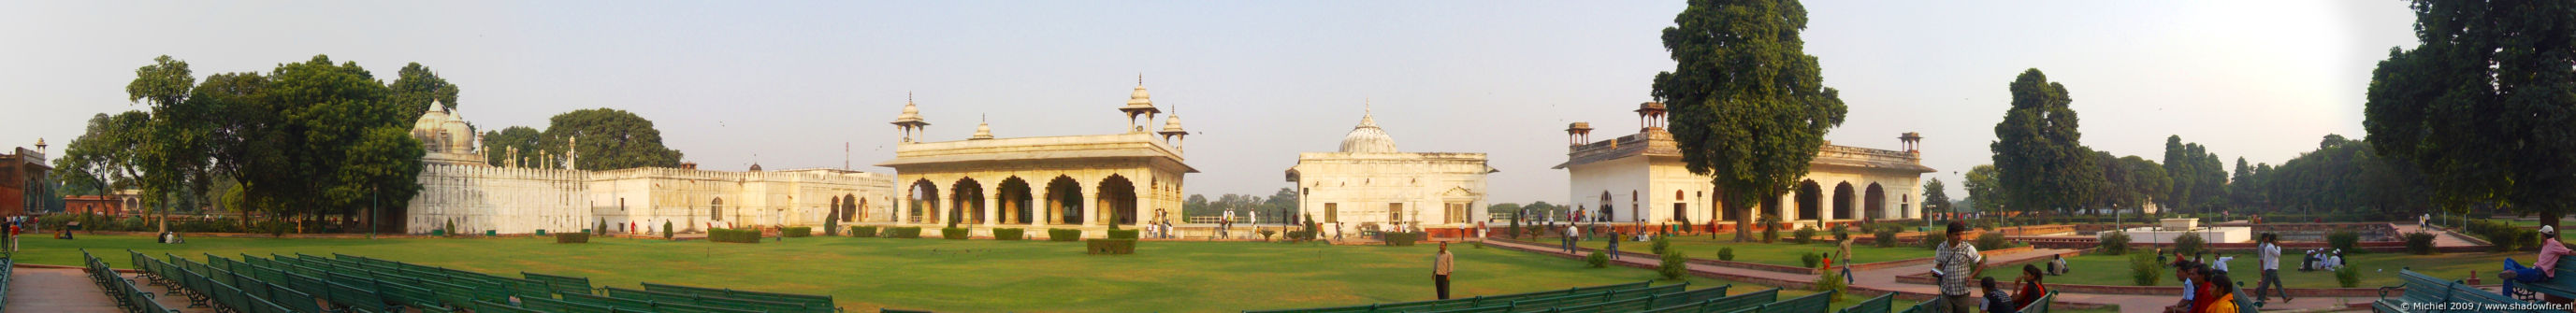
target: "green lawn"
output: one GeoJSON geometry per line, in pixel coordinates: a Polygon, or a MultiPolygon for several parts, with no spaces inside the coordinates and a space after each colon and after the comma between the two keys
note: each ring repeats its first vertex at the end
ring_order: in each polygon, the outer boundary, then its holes
{"type": "MultiPolygon", "coordinates": [[[[2487,284],[2496,283],[2493,274],[2500,267],[2503,259],[2509,257],[2528,262],[2535,254],[2527,252],[2502,253],[2450,253],[2434,255],[2418,255],[2390,253],[2351,254],[2346,263],[2361,270],[2359,287],[2365,288],[2397,285],[2401,283],[2396,273],[2401,267],[2445,279],[2465,279],[2475,270],[2487,284]]],[[[2069,267],[2075,270],[2065,275],[2045,278],[2049,283],[2134,286],[2127,263],[2127,256],[2085,255],[2068,258],[2069,267]]],[[[2298,254],[2290,252],[2282,258],[2280,275],[2286,288],[2341,288],[2331,271],[2297,271],[2298,254]]],[[[2252,254],[2228,254],[2237,257],[2229,262],[2231,278],[2242,282],[2251,289],[2260,279],[2258,260],[2252,254]]],[[[1986,276],[1993,277],[1999,281],[2009,281],[2021,274],[2017,266],[2013,268],[1989,269],[1986,276]]],[[[2159,273],[2159,285],[2178,286],[2169,268],[2159,273]]]]}
{"type": "MultiPolygon", "coordinates": [[[[1434,246],[1399,247],[1227,242],[1147,242],[1132,256],[1084,256],[1081,244],[1061,242],[817,237],[748,244],[593,238],[592,244],[555,244],[549,239],[266,239],[194,238],[184,245],[153,244],[149,237],[90,235],[73,241],[27,238],[16,260],[34,264],[77,265],[80,248],[96,253],[116,268],[130,268],[124,250],[131,249],[159,257],[166,252],[200,260],[205,252],[236,258],[241,254],[340,253],[515,276],[518,271],[589,277],[595,285],[632,287],[644,282],[832,295],[849,311],[872,311],[882,307],[952,311],[1129,312],[1133,311],[1212,312],[1429,300],[1433,295],[1428,269],[1434,246]]],[[[1628,268],[1591,269],[1577,261],[1498,249],[1453,245],[1458,264],[1453,279],[1453,296],[1489,295],[1640,281],[1657,278],[1651,270],[1628,268]]],[[[1691,277],[1694,287],[1734,284],[1736,293],[1770,287],[1691,277]]],[[[1783,299],[1812,292],[1784,290],[1783,299]]],[[[1837,308],[1865,299],[1848,296],[1837,308]]]]}
{"type": "MultiPolygon", "coordinates": [[[[1761,243],[1757,241],[1741,243],[1733,242],[1732,234],[1720,234],[1713,239],[1708,235],[1690,236],[1674,236],[1672,246],[1693,258],[1716,260],[1722,248],[1734,248],[1734,261],[1789,266],[1805,266],[1799,256],[1803,253],[1833,253],[1838,248],[1827,240],[1817,240],[1807,244],[1793,244],[1783,238],[1776,243],[1761,243]]],[[[1930,257],[1934,251],[1920,247],[1904,245],[1882,248],[1866,244],[1853,244],[1852,251],[1855,258],[1862,263],[1892,261],[1906,259],[1930,257]]],[[[1638,253],[1652,253],[1652,242],[1625,241],[1620,243],[1620,251],[1638,253]]],[[[1592,240],[1577,243],[1581,247],[1599,249],[1608,245],[1602,236],[1592,240]]],[[[1529,241],[1545,244],[1554,244],[1558,242],[1554,236],[1529,241]]],[[[1829,234],[1817,236],[1830,240],[1829,234]]]]}

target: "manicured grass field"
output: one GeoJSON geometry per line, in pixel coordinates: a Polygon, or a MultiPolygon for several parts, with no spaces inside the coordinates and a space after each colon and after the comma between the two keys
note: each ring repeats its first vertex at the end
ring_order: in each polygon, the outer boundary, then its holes
{"type": "MultiPolygon", "coordinates": [[[[2473,270],[2488,284],[2497,283],[2493,275],[2507,257],[2527,262],[2535,255],[2529,252],[2508,252],[2504,253],[2451,253],[2432,255],[2418,255],[2391,253],[2350,254],[2346,263],[2361,270],[2358,288],[2369,288],[2402,284],[2397,274],[2399,269],[2406,268],[2442,279],[2466,279],[2473,270]]],[[[2128,286],[2135,285],[2125,256],[2100,255],[2095,254],[2067,258],[2071,273],[2045,278],[2049,283],[2128,286]]],[[[2333,274],[2328,271],[2297,271],[2298,252],[2285,251],[2279,274],[2284,286],[2292,288],[2341,288],[2333,274]]],[[[2251,253],[2227,255],[2237,257],[2229,262],[2230,278],[2244,282],[2244,288],[2253,288],[2260,278],[2259,262],[2251,253]]],[[[1986,276],[2007,282],[2021,274],[2018,266],[2010,268],[1989,269],[1986,276]]],[[[2171,268],[2160,269],[2158,285],[2180,286],[2173,278],[2171,268]]]]}
{"type": "MultiPolygon", "coordinates": [[[[1783,232],[1783,238],[1775,243],[1747,242],[1734,242],[1732,234],[1719,234],[1713,239],[1707,235],[1670,237],[1674,247],[1692,258],[1717,260],[1721,249],[1730,247],[1734,249],[1734,261],[1789,266],[1804,266],[1800,254],[1805,253],[1819,253],[1831,255],[1837,249],[1829,235],[1817,235],[1824,240],[1815,240],[1808,244],[1794,244],[1784,238],[1789,235],[1783,232]]],[[[1863,263],[1880,262],[1929,257],[1933,254],[1932,250],[1916,246],[1902,245],[1884,248],[1857,243],[1852,246],[1853,257],[1863,263]]],[[[1632,241],[1620,242],[1620,251],[1639,253],[1652,253],[1652,241],[1632,241]]],[[[1597,249],[1607,247],[1607,238],[1595,236],[1592,240],[1580,242],[1578,246],[1597,249]]],[[[1529,241],[1545,244],[1554,244],[1558,242],[1554,236],[1529,241]]]]}
{"type": "MultiPolygon", "coordinates": [[[[1230,242],[1145,242],[1134,256],[1084,256],[1081,244],[1063,242],[815,237],[749,244],[593,238],[589,244],[556,244],[545,238],[465,239],[273,239],[193,238],[183,245],[154,244],[149,237],[88,235],[76,240],[24,239],[19,263],[78,265],[80,248],[95,253],[117,268],[131,268],[125,249],[161,256],[166,253],[202,260],[204,252],[224,256],[306,253],[321,256],[339,253],[514,276],[520,271],[589,277],[594,285],[635,287],[642,282],[830,295],[851,312],[873,311],[882,307],[970,312],[1013,311],[1062,312],[1230,312],[1238,310],[1335,306],[1433,299],[1429,267],[1434,245],[1402,247],[1230,242]]],[[[1453,280],[1453,297],[1501,294],[1642,281],[1657,278],[1652,270],[1628,268],[1587,269],[1579,261],[1463,244],[1452,244],[1458,265],[1453,280]]],[[[1757,291],[1770,287],[1691,277],[1693,288],[1734,284],[1733,292],[1757,291]]],[[[1782,300],[1813,292],[1784,290],[1782,300]]],[[[1852,305],[1865,297],[1848,297],[1835,308],[1852,305]]]]}

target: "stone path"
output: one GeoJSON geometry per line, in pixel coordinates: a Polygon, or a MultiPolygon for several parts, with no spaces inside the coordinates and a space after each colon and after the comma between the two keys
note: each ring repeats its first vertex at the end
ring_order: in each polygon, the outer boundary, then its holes
{"type": "MultiPolygon", "coordinates": [[[[1854,272],[1854,288],[1872,291],[1893,292],[1926,296],[1938,294],[1937,285],[1897,283],[1895,276],[1928,272],[1931,264],[1924,264],[1854,272]]],[[[2117,304],[2122,312],[2160,312],[2162,308],[2179,301],[2179,295],[2165,296],[2060,293],[2057,300],[2064,303],[2117,304]]],[[[1689,269],[1695,273],[1710,274],[1728,279],[1758,283],[1766,281],[1782,281],[1800,283],[1812,283],[1817,276],[1716,266],[1703,264],[1690,264],[1689,269]]],[[[2262,309],[2266,311],[2333,311],[2350,310],[2346,304],[2355,303],[2367,303],[2375,298],[2321,298],[2303,297],[2292,303],[2272,302],[2262,309]]],[[[2035,249],[2031,251],[1989,257],[1989,264],[2003,264],[2021,260],[2035,259],[2069,251],[2064,249],[2035,249]]],[[[1558,251],[1557,247],[1491,240],[1485,244],[1517,247],[1539,251],[1558,251]]],[[[1643,257],[1622,257],[1614,262],[1626,264],[1652,266],[1661,260],[1643,257]]],[[[1542,252],[1557,257],[1574,257],[1562,253],[1542,252]]]]}
{"type": "MultiPolygon", "coordinates": [[[[2478,244],[2463,239],[2465,235],[2454,232],[2447,229],[2442,229],[2438,227],[2434,227],[2430,231],[2441,235],[2436,237],[2435,243],[2435,247],[2474,246],[2478,244]]],[[[2424,230],[2413,224],[2401,224],[2394,224],[2395,229],[2401,234],[2418,232],[2424,230]]]]}
{"type": "MultiPolygon", "coordinates": [[[[123,313],[113,300],[90,280],[82,269],[22,268],[13,269],[6,297],[7,303],[1,310],[12,312],[123,313]]],[[[187,300],[180,296],[159,296],[169,290],[148,284],[140,286],[146,291],[154,293],[156,301],[169,308],[177,308],[184,313],[214,312],[212,308],[187,308],[187,300]]],[[[126,279],[134,279],[136,274],[122,274],[126,279]]]]}

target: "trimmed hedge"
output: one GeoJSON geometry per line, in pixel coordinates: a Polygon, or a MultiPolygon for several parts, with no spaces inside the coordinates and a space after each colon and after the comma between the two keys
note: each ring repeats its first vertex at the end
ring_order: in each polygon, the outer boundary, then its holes
{"type": "Polygon", "coordinates": [[[722,228],[711,228],[708,232],[708,240],[715,242],[744,243],[757,243],[761,237],[761,232],[757,230],[727,229],[722,228]]]}
{"type": "Polygon", "coordinates": [[[812,228],[799,226],[800,227],[782,227],[782,237],[810,237],[812,234],[812,228]]]}
{"type": "Polygon", "coordinates": [[[2328,239],[2330,246],[2336,249],[2347,251],[2352,251],[2358,253],[2367,252],[2358,248],[2359,234],[2348,229],[2339,229],[2329,234],[2328,239]]]}
{"type": "Polygon", "coordinates": [[[942,238],[952,240],[963,240],[968,238],[971,230],[964,228],[943,228],[939,230],[942,238]]]}
{"type": "Polygon", "coordinates": [[[1415,242],[1424,240],[1427,234],[1419,232],[1391,232],[1382,234],[1388,246],[1412,246],[1415,242]]]}
{"type": "Polygon", "coordinates": [[[1609,261],[1608,255],[1598,251],[1593,251],[1584,259],[1590,268],[1606,268],[1609,261]]]}
{"type": "Polygon", "coordinates": [[[1048,240],[1053,241],[1068,242],[1079,241],[1082,234],[1080,230],[1074,229],[1048,229],[1048,240]]]}
{"type": "Polygon", "coordinates": [[[1107,235],[1108,239],[1139,239],[1140,230],[1129,229],[1129,230],[1112,229],[1107,231],[1107,235]]]}
{"type": "Polygon", "coordinates": [[[586,233],[557,233],[553,234],[557,243],[587,243],[590,236],[590,234],[585,232],[586,233]]]}
{"type": "Polygon", "coordinates": [[[1025,233],[1025,229],[993,229],[992,231],[993,237],[997,240],[1022,240],[1025,233]]]}
{"type": "Polygon", "coordinates": [[[2099,242],[2098,251],[2110,255],[2119,255],[2126,254],[2129,249],[2129,243],[2133,240],[2130,236],[2124,232],[2113,231],[2100,235],[2099,242]]]}
{"type": "Polygon", "coordinates": [[[2434,245],[2435,235],[2428,233],[2417,232],[2419,233],[2408,233],[2404,235],[2404,240],[2406,244],[2406,248],[2410,253],[2418,255],[2431,255],[2437,252],[2434,245]]]}
{"type": "Polygon", "coordinates": [[[921,228],[919,227],[893,227],[891,228],[887,228],[885,237],[898,238],[920,238],[921,228]]]}
{"type": "Polygon", "coordinates": [[[857,237],[878,237],[879,235],[877,226],[852,226],[849,227],[851,235],[857,237]]]}
{"type": "Polygon", "coordinates": [[[1114,255],[1133,254],[1136,246],[1137,240],[1133,239],[1091,239],[1085,240],[1087,247],[1086,251],[1090,254],[1109,254],[1114,255]]]}

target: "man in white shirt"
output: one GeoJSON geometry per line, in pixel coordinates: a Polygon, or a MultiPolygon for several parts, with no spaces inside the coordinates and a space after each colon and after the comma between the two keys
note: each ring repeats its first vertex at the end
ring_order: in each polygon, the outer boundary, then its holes
{"type": "Polygon", "coordinates": [[[2280,248],[2277,244],[2277,233],[2264,233],[2259,236],[2260,240],[2257,250],[2261,275],[2260,279],[2256,285],[2255,294],[2259,303],[2268,298],[2266,287],[2279,292],[2284,298],[2283,304],[2293,300],[2286,292],[2278,275],[2278,264],[2281,252],[2280,248]]]}
{"type": "Polygon", "coordinates": [[[2210,264],[2212,270],[2217,273],[2224,274],[2229,273],[2228,263],[2235,257],[2229,256],[2222,256],[2214,260],[2214,262],[2210,264]]]}

